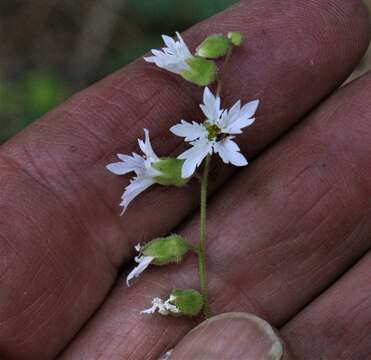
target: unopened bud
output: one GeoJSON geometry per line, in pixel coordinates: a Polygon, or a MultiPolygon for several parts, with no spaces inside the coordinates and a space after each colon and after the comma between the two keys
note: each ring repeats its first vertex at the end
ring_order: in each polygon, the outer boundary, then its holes
{"type": "Polygon", "coordinates": [[[237,46],[241,45],[244,40],[242,33],[238,32],[229,32],[228,34],[228,38],[229,38],[231,43],[236,46],[237,46]]]}

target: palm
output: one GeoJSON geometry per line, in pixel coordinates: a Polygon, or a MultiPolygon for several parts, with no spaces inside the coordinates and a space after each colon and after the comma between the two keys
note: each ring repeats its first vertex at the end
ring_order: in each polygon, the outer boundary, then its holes
{"type": "MultiPolygon", "coordinates": [[[[329,359],[365,359],[371,352],[371,339],[366,337],[371,319],[370,302],[370,255],[364,255],[370,247],[371,224],[369,220],[371,187],[368,161],[371,156],[371,133],[368,125],[371,80],[369,76],[335,93],[308,116],[302,117],[341,84],[360,59],[368,41],[368,22],[365,10],[358,1],[341,0],[324,7],[317,1],[288,1],[250,0],[188,31],[185,36],[193,46],[209,32],[226,32],[232,26],[246,34],[247,46],[238,50],[225,77],[224,101],[231,103],[240,97],[244,101],[258,97],[263,101],[256,123],[240,140],[242,151],[255,159],[252,165],[236,173],[216,162],[211,175],[213,195],[209,206],[208,243],[209,278],[213,312],[248,311],[263,317],[279,328],[295,354],[301,359],[316,359],[322,355],[329,359]],[[287,133],[288,129],[300,120],[300,124],[287,133]]],[[[178,189],[154,187],[131,205],[124,217],[120,218],[117,204],[124,183],[107,172],[105,166],[117,152],[131,153],[144,127],[150,128],[154,147],[160,155],[179,154],[179,139],[169,135],[168,128],[181,118],[195,118],[200,94],[174,78],[139,61],[84,92],[33,125],[1,148],[1,172],[0,305],[0,354],[7,358],[44,359],[59,355],[64,359],[156,359],[164,350],[175,345],[196,323],[188,320],[140,316],[139,311],[147,307],[154,296],[167,294],[172,287],[197,287],[196,262],[191,255],[182,266],[151,269],[129,290],[118,275],[122,266],[129,268],[133,245],[170,232],[176,228],[189,239],[197,239],[197,217],[189,216],[197,205],[197,184],[178,189]]]]}

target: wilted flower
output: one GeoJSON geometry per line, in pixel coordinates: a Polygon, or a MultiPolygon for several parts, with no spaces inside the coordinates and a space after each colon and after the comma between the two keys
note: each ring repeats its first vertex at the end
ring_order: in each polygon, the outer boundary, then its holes
{"type": "Polygon", "coordinates": [[[152,300],[152,306],[148,309],[141,311],[141,314],[152,314],[158,311],[162,315],[179,315],[193,317],[198,315],[202,309],[203,305],[203,298],[201,294],[196,290],[192,289],[173,289],[167,300],[165,301],[157,297],[152,300]]]}
{"type": "Polygon", "coordinates": [[[140,244],[135,245],[135,250],[140,254],[134,258],[135,262],[139,263],[138,264],[128,275],[126,281],[128,288],[130,285],[130,281],[135,278],[139,277],[139,276],[151,263],[155,258],[156,257],[150,256],[146,256],[141,253],[142,249],[140,244]]]}
{"type": "Polygon", "coordinates": [[[177,314],[181,311],[173,304],[170,303],[175,300],[175,296],[171,295],[170,295],[168,299],[164,302],[161,298],[155,297],[152,301],[152,305],[151,307],[140,312],[142,314],[154,314],[157,310],[159,314],[164,315],[169,315],[170,313],[177,314]]]}
{"type": "Polygon", "coordinates": [[[142,246],[138,244],[134,247],[138,254],[135,258],[135,260],[138,264],[129,274],[127,277],[127,284],[129,287],[129,283],[133,278],[137,277],[151,264],[158,266],[167,265],[173,263],[180,263],[186,254],[191,250],[191,246],[181,235],[172,234],[166,237],[158,238],[154,239],[142,246]]]}

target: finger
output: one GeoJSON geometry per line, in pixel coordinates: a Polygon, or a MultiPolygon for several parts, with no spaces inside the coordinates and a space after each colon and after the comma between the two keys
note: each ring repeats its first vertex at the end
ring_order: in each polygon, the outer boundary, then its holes
{"type": "MultiPolygon", "coordinates": [[[[339,91],[327,100],[321,107],[226,185],[214,198],[208,209],[208,261],[210,292],[213,313],[232,311],[246,311],[254,313],[278,327],[286,322],[319,294],[370,248],[371,214],[371,169],[367,162],[371,155],[371,131],[369,125],[371,110],[368,95],[371,90],[371,75],[339,91]]],[[[176,343],[192,326],[193,322],[139,315],[140,310],[148,307],[154,296],[166,297],[173,287],[198,288],[196,258],[190,257],[180,266],[161,268],[152,267],[128,292],[120,283],[107,301],[76,339],[65,355],[65,359],[94,358],[103,351],[107,358],[117,356],[128,357],[135,351],[138,357],[155,356],[176,343]]],[[[187,239],[198,239],[198,220],[194,219],[181,232],[187,239]]]]}
{"type": "MultiPolygon", "coordinates": [[[[117,204],[124,182],[108,174],[104,167],[119,152],[129,153],[135,150],[136,138],[142,135],[143,126],[153,129],[154,147],[162,154],[168,154],[179,145],[179,141],[168,134],[169,127],[181,117],[194,118],[199,97],[172,76],[139,61],[79,95],[31,127],[1,148],[1,220],[2,228],[1,247],[5,255],[1,265],[1,288],[6,289],[6,295],[1,297],[0,348],[4,356],[20,357],[31,354],[36,358],[52,357],[72,336],[103,300],[112,284],[119,265],[131,255],[131,243],[150,239],[168,232],[191,210],[196,196],[191,185],[183,191],[155,188],[134,204],[122,220],[118,216],[117,204]]],[[[346,0],[329,2],[325,8],[315,0],[276,2],[266,0],[246,2],[190,30],[185,36],[193,48],[207,34],[227,31],[236,26],[250,41],[238,51],[225,80],[226,105],[241,97],[244,101],[258,96],[264,103],[257,124],[244,148],[250,156],[255,155],[344,80],[361,56],[368,42],[368,25],[366,12],[360,2],[346,0]]],[[[230,173],[223,170],[216,174],[214,185],[222,183],[230,173]]]]}
{"type": "Polygon", "coordinates": [[[266,321],[251,314],[243,313],[227,313],[212,318],[205,321],[185,336],[171,353],[169,360],[207,360],[214,359],[233,360],[237,359],[244,360],[260,360],[264,359],[275,360],[289,360],[287,352],[283,343],[274,330],[266,321]]]}
{"type": "MultiPolygon", "coordinates": [[[[370,357],[371,351],[371,340],[369,333],[371,320],[370,283],[371,255],[369,251],[362,260],[333,286],[318,299],[293,319],[283,328],[282,332],[293,348],[294,353],[298,359],[315,359],[321,356],[327,359],[347,359],[362,360],[370,357]]],[[[344,141],[348,142],[348,150],[341,153],[348,163],[348,170],[355,167],[357,172],[354,176],[354,181],[347,190],[353,193],[356,200],[358,192],[364,193],[363,204],[369,210],[358,216],[358,224],[349,235],[347,243],[339,243],[336,251],[329,255],[330,264],[339,256],[343,257],[350,253],[364,241],[364,236],[370,238],[371,192],[371,179],[370,146],[371,141],[370,130],[371,106],[369,100],[369,94],[371,90],[371,78],[370,74],[363,79],[353,84],[344,94],[341,100],[345,105],[338,109],[345,112],[350,127],[357,123],[357,131],[343,132],[344,141]],[[358,149],[360,156],[355,159],[349,149],[358,149]],[[344,107],[354,110],[348,112],[344,107]]],[[[359,206],[359,205],[349,203],[349,212],[358,211],[359,206]]],[[[324,264],[322,268],[323,272],[331,271],[331,267],[324,264]]],[[[343,199],[344,193],[340,192],[338,196],[343,199]]],[[[331,231],[336,232],[336,227],[331,231]]],[[[336,208],[330,211],[338,211],[336,208]]],[[[327,248],[327,244],[322,245],[327,248]]]]}
{"type": "Polygon", "coordinates": [[[371,339],[370,335],[371,327],[371,253],[369,253],[341,279],[312,304],[290,321],[282,330],[282,334],[287,340],[296,358],[305,360],[321,358],[332,360],[364,360],[369,358],[371,354],[371,339]]]}

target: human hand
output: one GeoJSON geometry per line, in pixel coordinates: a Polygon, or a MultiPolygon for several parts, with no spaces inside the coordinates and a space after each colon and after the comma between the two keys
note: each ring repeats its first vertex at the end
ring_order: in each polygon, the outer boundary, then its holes
{"type": "MultiPolygon", "coordinates": [[[[294,358],[364,360],[371,354],[370,322],[370,237],[371,185],[370,180],[371,132],[369,128],[371,77],[367,76],[335,92],[359,61],[368,44],[369,26],[366,8],[356,0],[330,0],[325,4],[315,0],[254,0],[245,2],[185,32],[185,38],[192,47],[210,33],[238,30],[246,35],[246,44],[237,50],[225,75],[224,101],[229,104],[237,100],[262,99],[255,127],[239,138],[242,151],[255,161],[241,171],[219,165],[212,169],[212,196],[209,208],[208,237],[208,260],[211,307],[214,314],[235,311],[251,312],[265,319],[278,328],[294,358]]],[[[176,348],[172,358],[186,358],[187,345],[195,332],[182,339],[198,321],[139,315],[139,311],[147,307],[154,296],[168,293],[174,283],[182,287],[197,287],[195,258],[189,257],[182,267],[155,268],[145,274],[128,290],[118,275],[132,265],[133,245],[170,232],[175,228],[191,240],[197,229],[197,218],[193,218],[197,186],[189,185],[182,190],[154,187],[134,202],[121,219],[116,205],[125,181],[112,176],[104,167],[118,152],[131,153],[144,127],[150,127],[153,145],[160,155],[179,154],[181,142],[167,131],[181,118],[195,115],[201,91],[140,60],[79,94],[2,146],[0,152],[1,217],[0,262],[0,353],[4,359],[49,359],[59,355],[61,359],[156,359],[169,348],[176,348]]],[[[223,359],[229,349],[241,349],[241,344],[232,342],[235,326],[229,326],[230,319],[222,319],[207,328],[203,352],[228,339],[223,359]]],[[[249,320],[236,329],[251,351],[259,349],[253,326],[249,320]]]]}

